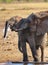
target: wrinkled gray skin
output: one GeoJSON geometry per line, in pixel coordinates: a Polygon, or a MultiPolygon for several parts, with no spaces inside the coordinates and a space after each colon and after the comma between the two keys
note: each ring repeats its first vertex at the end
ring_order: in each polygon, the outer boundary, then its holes
{"type": "MultiPolygon", "coordinates": [[[[28,61],[28,57],[27,57],[26,42],[28,42],[30,46],[32,52],[33,52],[34,61],[38,61],[38,58],[37,58],[36,47],[35,46],[34,40],[32,40],[32,38],[34,39],[34,35],[33,35],[34,33],[32,33],[32,37],[29,30],[29,27],[27,27],[28,24],[27,24],[26,19],[24,19],[22,18],[20,19],[20,17],[12,17],[12,18],[6,21],[6,24],[5,24],[4,39],[6,37],[7,31],[9,26],[10,27],[11,31],[15,31],[18,32],[18,38],[20,39],[18,40],[18,47],[21,52],[23,53],[23,61],[28,61]],[[25,27],[20,24],[25,24],[25,27]],[[19,22],[18,22],[17,18],[19,19],[19,22]],[[20,27],[20,29],[19,28],[20,27]],[[22,30],[20,31],[20,30],[22,30]],[[33,42],[33,44],[32,43],[33,42]],[[21,25],[21,26],[20,26],[21,25]],[[27,27],[27,28],[26,28],[27,27]],[[18,30],[19,30],[19,31],[18,30]],[[32,46],[33,45],[33,46],[32,46]]],[[[28,23],[30,23],[29,20],[28,23]]]]}
{"type": "MultiPolygon", "coordinates": [[[[34,45],[35,43],[33,43],[33,46],[32,46],[32,42],[34,42],[34,41],[32,41],[32,39],[35,36],[33,35],[34,33],[32,33],[32,37],[29,31],[29,28],[27,27],[27,24],[26,24],[26,19],[21,18],[21,20],[19,22],[16,20],[16,21],[14,21],[14,17],[8,20],[8,21],[7,20],[5,25],[4,38],[6,37],[6,34],[7,34],[7,28],[10,27],[11,31],[15,31],[15,32],[18,32],[18,38],[20,39],[18,40],[18,47],[21,52],[23,53],[23,61],[28,61],[28,57],[27,57],[26,42],[28,42],[30,46],[31,50],[33,52],[34,61],[38,61],[38,58],[37,58],[36,48],[35,48],[35,45],[34,45]],[[25,27],[24,26],[22,27],[22,26],[20,26],[21,24],[25,24],[25,27]],[[20,29],[18,29],[20,27],[20,29]],[[22,30],[22,29],[24,29],[22,30]],[[18,30],[20,30],[18,31],[18,30]],[[25,21],[24,20],[25,20],[25,21]],[[18,23],[17,23],[18,22],[18,23]],[[27,27],[27,28],[26,28],[27,27]],[[21,30],[21,31],[20,31],[21,30]]],[[[19,17],[18,18],[19,18],[19,17]]],[[[16,19],[16,18],[15,18],[16,19]]],[[[29,23],[29,22],[28,22],[29,23]]]]}
{"type": "Polygon", "coordinates": [[[45,17],[39,17],[33,14],[32,14],[25,19],[19,20],[21,21],[17,23],[17,26],[15,21],[15,23],[14,23],[11,29],[13,30],[11,31],[17,31],[18,33],[19,39],[19,43],[18,44],[19,48],[23,53],[23,61],[27,61],[28,60],[26,47],[26,43],[27,41],[31,49],[31,51],[33,55],[34,61],[38,61],[38,56],[37,51],[39,48],[40,46],[41,50],[41,61],[43,61],[43,58],[44,54],[43,56],[44,52],[43,54],[44,48],[44,44],[47,42],[45,40],[46,32],[48,32],[48,28],[47,30],[48,26],[48,17],[44,16],[45,17]],[[20,48],[20,46],[21,46],[21,47],[20,48]]]}

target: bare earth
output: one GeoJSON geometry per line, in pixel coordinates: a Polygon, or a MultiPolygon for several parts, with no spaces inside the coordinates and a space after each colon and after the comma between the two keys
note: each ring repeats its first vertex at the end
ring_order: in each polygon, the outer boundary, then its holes
{"type": "MultiPolygon", "coordinates": [[[[18,6],[19,8],[16,9],[17,6],[15,4],[0,4],[0,62],[6,62],[6,61],[22,61],[23,58],[22,53],[20,53],[20,51],[18,50],[18,34],[16,32],[12,32],[11,31],[8,33],[8,35],[6,39],[3,38],[3,28],[4,28],[5,21],[11,17],[14,16],[18,15],[18,16],[27,17],[28,15],[31,14],[32,12],[38,12],[38,11],[48,10],[48,5],[47,5],[48,3],[45,4],[45,3],[43,4],[44,6],[41,7],[41,6],[38,5],[42,5],[42,3],[39,4],[32,4],[32,7],[34,5],[34,9],[30,9],[31,7],[29,6],[29,7],[27,7],[28,5],[30,5],[30,3],[27,4],[24,4],[24,5],[23,4],[18,4],[18,6]],[[21,10],[19,10],[20,6],[22,6],[21,8],[21,10]],[[6,10],[3,10],[2,8],[6,8],[6,10]],[[23,8],[26,8],[26,10],[23,10],[23,8]],[[29,8],[29,10],[27,10],[27,8],[29,8]],[[24,6],[27,5],[26,7],[24,6]],[[46,7],[45,5],[47,5],[46,7]],[[41,8],[43,9],[41,10],[41,8]],[[45,9],[44,6],[45,6],[45,9]],[[37,6],[35,7],[35,6],[37,6]],[[14,7],[12,8],[12,7],[14,7]],[[22,6],[23,5],[23,6],[22,6]],[[38,8],[38,9],[37,9],[38,8]],[[40,9],[39,8],[40,8],[40,9]]],[[[48,47],[45,47],[45,50],[44,50],[44,61],[48,62],[48,47]]],[[[28,53],[28,58],[29,58],[29,61],[32,61],[33,59],[32,55],[31,55],[31,51],[30,51],[29,45],[27,44],[27,53],[28,53]]],[[[40,50],[39,50],[39,55],[40,55],[40,50]]],[[[40,58],[40,57],[39,58],[40,58]]]]}

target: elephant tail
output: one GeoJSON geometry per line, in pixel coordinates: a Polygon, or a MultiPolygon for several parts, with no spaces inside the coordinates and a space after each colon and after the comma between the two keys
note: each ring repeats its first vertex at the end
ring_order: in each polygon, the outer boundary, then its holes
{"type": "Polygon", "coordinates": [[[19,40],[18,44],[18,48],[21,53],[23,53],[21,43],[19,40]]]}
{"type": "Polygon", "coordinates": [[[4,36],[3,37],[5,38],[7,33],[8,25],[8,21],[6,21],[5,26],[4,32],[4,36]]]}

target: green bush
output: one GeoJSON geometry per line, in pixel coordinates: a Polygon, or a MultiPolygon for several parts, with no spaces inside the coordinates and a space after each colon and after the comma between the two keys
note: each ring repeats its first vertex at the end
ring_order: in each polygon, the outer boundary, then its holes
{"type": "MultiPolygon", "coordinates": [[[[0,0],[0,2],[6,3],[10,3],[14,1],[19,2],[27,2],[38,1],[36,0],[0,0]]],[[[44,2],[48,2],[48,0],[43,0],[44,2]]]]}
{"type": "Polygon", "coordinates": [[[13,1],[11,0],[5,0],[7,2],[5,3],[9,3],[13,1]]]}
{"type": "Polygon", "coordinates": [[[29,0],[29,2],[32,2],[32,0],[29,0]]]}
{"type": "Polygon", "coordinates": [[[0,0],[0,2],[9,3],[13,1],[14,0],[0,0]]]}

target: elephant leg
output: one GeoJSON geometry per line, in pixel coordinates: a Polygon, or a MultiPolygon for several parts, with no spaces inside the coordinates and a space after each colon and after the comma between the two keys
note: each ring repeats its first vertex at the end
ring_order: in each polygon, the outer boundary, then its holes
{"type": "Polygon", "coordinates": [[[36,46],[36,50],[38,58],[39,60],[39,46],[36,46]]]}
{"type": "Polygon", "coordinates": [[[22,46],[24,38],[24,36],[22,36],[22,31],[18,32],[18,48],[21,53],[22,53],[22,46]]]}
{"type": "Polygon", "coordinates": [[[28,40],[31,51],[34,59],[34,61],[38,61],[38,59],[36,49],[36,45],[34,35],[33,35],[29,37],[28,36],[28,40]]]}
{"type": "Polygon", "coordinates": [[[23,61],[28,61],[27,51],[26,46],[26,42],[23,42],[22,45],[23,57],[23,61]]]}
{"type": "Polygon", "coordinates": [[[18,40],[18,48],[21,53],[23,53],[22,48],[22,41],[18,40]]]}
{"type": "Polygon", "coordinates": [[[44,50],[43,46],[39,47],[41,48],[41,60],[43,63],[44,55],[44,50]]]}
{"type": "Polygon", "coordinates": [[[38,61],[38,56],[36,50],[36,48],[35,47],[30,45],[31,50],[34,60],[34,61],[38,61]]]}
{"type": "Polygon", "coordinates": [[[47,39],[47,34],[46,32],[43,36],[42,34],[41,44],[41,48],[40,46],[41,50],[41,60],[43,63],[44,59],[44,48],[46,47],[47,39]]]}

